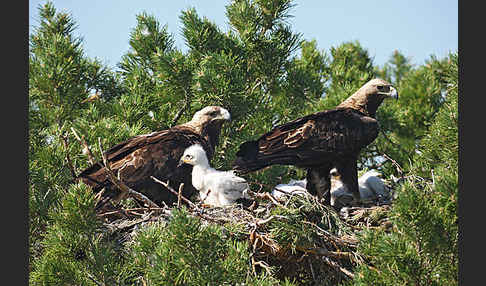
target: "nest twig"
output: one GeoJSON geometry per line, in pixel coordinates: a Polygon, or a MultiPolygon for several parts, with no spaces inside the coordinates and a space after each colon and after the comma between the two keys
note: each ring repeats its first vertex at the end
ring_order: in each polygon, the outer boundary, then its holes
{"type": "Polygon", "coordinates": [[[162,185],[175,195],[178,197],[178,208],[180,205],[180,200],[184,200],[188,205],[194,208],[198,207],[192,202],[188,199],[183,196],[182,195],[183,182],[180,186],[178,192],[173,189],[169,184],[168,182],[166,183],[158,179],[153,176],[150,177],[156,182],[162,185]]]}

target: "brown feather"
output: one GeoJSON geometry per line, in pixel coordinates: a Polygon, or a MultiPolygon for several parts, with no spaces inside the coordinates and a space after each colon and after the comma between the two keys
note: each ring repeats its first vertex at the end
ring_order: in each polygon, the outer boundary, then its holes
{"type": "MultiPolygon", "coordinates": [[[[324,161],[330,160],[343,154],[358,152],[364,146],[372,142],[376,137],[378,133],[377,121],[368,117],[363,117],[363,114],[352,109],[338,109],[327,111],[319,112],[276,127],[271,131],[263,135],[257,140],[258,144],[258,150],[257,157],[253,159],[247,167],[248,171],[253,171],[275,164],[294,165],[306,168],[319,165],[324,161]]],[[[240,165],[236,165],[236,170],[246,172],[240,165]]]]}

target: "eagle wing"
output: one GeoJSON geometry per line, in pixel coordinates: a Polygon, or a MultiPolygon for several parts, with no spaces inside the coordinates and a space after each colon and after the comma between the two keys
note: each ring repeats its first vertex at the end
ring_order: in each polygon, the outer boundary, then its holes
{"type": "Polygon", "coordinates": [[[378,134],[378,124],[376,120],[350,108],[337,109],[315,113],[275,127],[256,140],[243,143],[237,153],[237,157],[233,165],[236,170],[243,172],[254,171],[273,164],[292,165],[303,167],[312,167],[320,164],[324,161],[329,160],[336,156],[341,156],[357,152],[374,140],[378,134]]]}
{"type": "MultiPolygon", "coordinates": [[[[172,178],[177,179],[185,174],[189,176],[192,169],[187,166],[183,168],[177,168],[178,160],[183,153],[184,149],[193,144],[200,143],[206,151],[210,159],[213,152],[206,140],[189,129],[177,126],[170,129],[133,137],[112,147],[104,153],[111,168],[117,176],[118,172],[123,181],[129,186],[135,188],[143,187],[146,183],[150,182],[150,176],[154,176],[164,180],[172,178]]],[[[98,190],[106,186],[111,185],[107,175],[106,169],[101,161],[84,170],[78,177],[86,183],[98,190]]]]}

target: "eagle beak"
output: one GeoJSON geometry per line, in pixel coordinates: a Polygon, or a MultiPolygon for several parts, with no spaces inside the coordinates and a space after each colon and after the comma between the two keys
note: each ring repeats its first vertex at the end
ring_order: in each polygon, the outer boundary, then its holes
{"type": "Polygon", "coordinates": [[[182,165],[186,163],[184,159],[180,159],[182,160],[179,160],[179,162],[177,166],[177,168],[181,167],[182,165]]]}
{"type": "Polygon", "coordinates": [[[398,96],[399,98],[397,90],[393,87],[390,87],[391,91],[390,90],[390,95],[389,95],[390,97],[395,99],[398,100],[398,96]]]}
{"type": "Polygon", "coordinates": [[[220,115],[216,118],[214,119],[229,121],[231,121],[231,117],[229,111],[223,108],[221,108],[220,111],[220,115]]]}
{"type": "Polygon", "coordinates": [[[231,121],[231,116],[229,112],[229,110],[228,112],[225,108],[224,112],[225,111],[223,115],[225,120],[230,121],[231,121]]]}

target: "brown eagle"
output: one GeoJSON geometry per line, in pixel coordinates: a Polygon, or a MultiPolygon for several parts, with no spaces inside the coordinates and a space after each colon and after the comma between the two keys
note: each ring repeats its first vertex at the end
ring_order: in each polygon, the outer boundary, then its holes
{"type": "MultiPolygon", "coordinates": [[[[173,127],[169,129],[133,137],[112,147],[104,153],[111,169],[116,175],[120,174],[120,179],[129,187],[144,194],[158,205],[162,202],[170,204],[176,201],[177,197],[163,187],[152,180],[151,175],[163,181],[169,180],[172,188],[178,190],[180,183],[184,183],[183,196],[188,197],[197,192],[191,183],[192,166],[188,165],[177,167],[180,158],[186,148],[194,144],[200,144],[205,150],[210,161],[218,142],[222,124],[230,119],[230,113],[224,108],[217,106],[208,106],[195,113],[191,121],[173,127]]],[[[91,186],[96,192],[106,187],[109,198],[115,196],[117,192],[116,188],[109,179],[103,162],[98,162],[80,173],[76,178],[91,186]]]]}
{"type": "Polygon", "coordinates": [[[307,169],[307,188],[309,192],[330,203],[330,170],[335,167],[341,175],[342,182],[351,192],[356,200],[360,200],[357,172],[357,160],[360,150],[375,140],[378,134],[378,123],[375,117],[377,109],[385,98],[399,98],[396,89],[383,79],[372,79],[334,109],[315,113],[306,116],[275,127],[256,140],[243,143],[236,154],[237,157],[233,163],[233,168],[241,173],[255,171],[274,164],[291,165],[307,169]]]}

